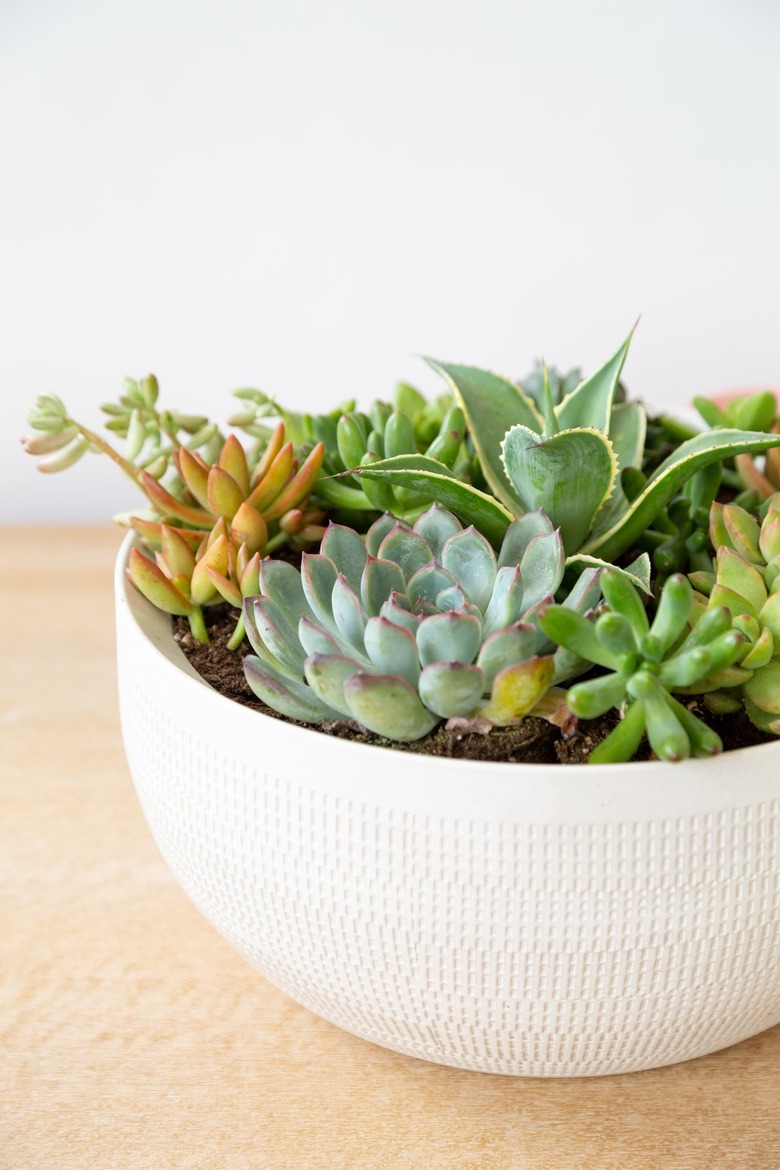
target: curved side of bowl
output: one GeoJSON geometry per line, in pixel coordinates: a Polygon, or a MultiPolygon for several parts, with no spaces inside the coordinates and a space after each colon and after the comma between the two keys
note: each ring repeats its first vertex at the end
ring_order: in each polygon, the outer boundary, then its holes
{"type": "Polygon", "coordinates": [[[129,538],[119,556],[116,581],[120,704],[126,751],[139,798],[158,846],[186,892],[211,922],[257,969],[298,1002],[359,1036],[422,1059],[486,1072],[543,1076],[577,1076],[624,1072],[674,1063],[727,1046],[780,1022],[780,743],[677,766],[650,763],[608,767],[504,765],[437,759],[341,741],[261,715],[217,695],[198,677],[170,636],[170,622],[125,583],[129,538]]]}

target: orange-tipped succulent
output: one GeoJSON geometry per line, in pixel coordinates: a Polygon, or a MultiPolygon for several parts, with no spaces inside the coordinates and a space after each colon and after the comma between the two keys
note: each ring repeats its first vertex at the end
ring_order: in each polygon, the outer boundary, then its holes
{"type": "MultiPolygon", "coordinates": [[[[284,542],[312,542],[322,537],[321,514],[305,507],[323,460],[323,445],[318,443],[298,469],[292,443],[284,441],[284,424],[279,424],[256,468],[251,473],[243,447],[233,435],[226,440],[217,462],[210,466],[197,454],[180,447],[172,456],[186,493],[179,499],[143,471],[139,484],[162,519],[158,522],[132,516],[131,523],[157,555],[154,562],[136,550],[129,564],[128,576],[151,602],[167,612],[188,617],[193,635],[201,643],[209,640],[201,608],[224,600],[240,610],[244,598],[258,591],[259,558],[284,542]],[[166,523],[170,519],[192,527],[182,528],[166,523]]],[[[240,617],[229,648],[237,648],[244,636],[243,617],[240,617]]]]}
{"type": "MultiPolygon", "coordinates": [[[[241,607],[244,597],[258,593],[260,554],[257,550],[252,554],[245,542],[237,546],[230,538],[224,518],[220,518],[208,534],[202,534],[198,550],[194,551],[179,530],[161,523],[159,535],[160,545],[153,561],[137,549],[131,550],[127,572],[128,578],[155,606],[167,613],[188,618],[193,637],[200,642],[208,645],[209,640],[202,608],[225,600],[237,608],[241,607]]],[[[242,640],[244,633],[243,619],[240,617],[229,648],[236,648],[242,640]]]]}
{"type": "Polygon", "coordinates": [[[209,532],[221,518],[225,523],[229,539],[237,549],[246,544],[249,554],[270,552],[280,545],[289,542],[304,544],[317,541],[322,537],[321,513],[305,507],[322,464],[324,449],[321,442],[314,447],[301,466],[297,466],[293,444],[285,441],[285,425],[280,422],[258,464],[251,473],[242,445],[234,435],[228,437],[216,463],[209,465],[198,453],[181,446],[172,456],[185,491],[178,498],[145,471],[140,473],[139,485],[160,517],[160,522],[134,517],[130,521],[145,541],[153,547],[159,544],[161,523],[188,526],[177,531],[192,545],[193,539],[185,535],[187,528],[200,533],[209,532]]]}
{"type": "MultiPolygon", "coordinates": [[[[119,405],[102,407],[111,416],[107,427],[127,439],[124,453],[70,417],[62,401],[52,394],[40,397],[30,415],[31,433],[22,440],[28,453],[41,457],[38,468],[50,472],[66,469],[88,451],[107,454],[146,496],[153,510],[150,514],[117,516],[118,522],[132,525],[155,560],[134,549],[129,562],[128,577],[153,604],[170,614],[188,617],[195,639],[209,642],[202,609],[223,599],[240,610],[244,597],[258,590],[258,560],[286,543],[298,548],[319,542],[323,534],[324,512],[309,506],[309,498],[323,464],[324,446],[318,442],[299,465],[293,443],[286,440],[284,421],[277,425],[255,466],[251,467],[241,443],[233,434],[224,440],[215,425],[202,418],[157,411],[157,381],[152,377],[126,386],[119,405]],[[172,463],[175,476],[166,486],[160,481],[172,463]],[[179,436],[189,436],[185,446],[179,436]]],[[[231,645],[236,647],[243,638],[243,618],[239,620],[231,645]]]]}

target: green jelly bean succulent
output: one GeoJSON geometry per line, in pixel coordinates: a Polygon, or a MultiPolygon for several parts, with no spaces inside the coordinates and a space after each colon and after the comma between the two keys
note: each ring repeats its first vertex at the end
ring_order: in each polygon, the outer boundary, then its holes
{"type": "MultiPolygon", "coordinates": [[[[512,724],[534,710],[559,723],[570,716],[549,688],[587,667],[577,655],[556,648],[537,626],[537,615],[561,587],[565,562],[560,536],[543,512],[530,513],[510,526],[497,556],[486,538],[473,528],[464,529],[454,515],[435,504],[410,528],[387,513],[370,528],[364,541],[353,529],[331,524],[324,536],[320,554],[304,554],[300,572],[286,562],[263,561],[259,567],[261,595],[244,603],[247,634],[256,654],[245,659],[245,673],[252,691],[272,708],[291,718],[314,723],[347,717],[378,734],[399,741],[418,740],[444,719],[481,719],[483,726],[512,724]]],[[[586,612],[599,601],[598,572],[589,568],[579,578],[563,605],[586,612]]]]}
{"type": "Polygon", "coordinates": [[[503,377],[472,367],[430,362],[444,377],[463,410],[491,494],[459,482],[442,465],[428,459],[397,457],[378,461],[357,471],[361,477],[425,492],[482,531],[498,545],[512,518],[542,506],[556,527],[560,528],[567,557],[582,555],[613,562],[635,545],[693,474],[739,452],[763,452],[778,444],[776,437],[757,432],[728,429],[699,434],[681,443],[655,470],[635,497],[630,499],[621,485],[624,472],[642,467],[646,427],[645,412],[639,403],[617,401],[619,379],[630,341],[630,336],[613,357],[556,405],[548,391],[542,408],[520,388],[503,377]]]}
{"type": "Polygon", "coordinates": [[[634,755],[645,732],[653,750],[660,759],[678,761],[687,757],[714,754],[722,750],[720,738],[672,694],[732,664],[740,654],[744,636],[732,627],[728,608],[716,606],[700,619],[694,630],[686,633],[693,611],[693,588],[683,575],[673,575],[664,585],[654,619],[651,624],[639,594],[628,580],[612,567],[601,571],[601,586],[608,609],[593,622],[562,606],[550,606],[539,620],[542,629],[558,643],[603,669],[605,673],[571,687],[567,704],[578,718],[592,719],[614,708],[625,708],[624,718],[589,758],[594,763],[627,761],[634,755]]]}
{"type": "Polygon", "coordinates": [[[272,411],[284,420],[290,439],[305,451],[322,442],[326,452],[316,498],[332,513],[355,527],[365,528],[380,512],[389,511],[410,525],[430,506],[430,494],[357,478],[351,470],[391,457],[423,455],[440,463],[459,479],[471,480],[479,476],[478,463],[466,442],[464,414],[448,393],[430,401],[408,383],[397,384],[393,404],[377,399],[365,413],[356,409],[354,401],[328,413],[318,415],[290,413],[260,391],[238,390],[244,408],[229,420],[260,440],[268,435],[268,414],[272,411]]]}
{"type": "MultiPolygon", "coordinates": [[[[636,545],[649,551],[656,571],[656,588],[672,573],[705,570],[709,568],[713,551],[709,533],[710,508],[721,486],[722,464],[714,463],[695,473],[684,486],[682,490],[655,519],[652,527],[638,538],[636,545]]],[[[637,470],[623,476],[623,487],[627,495],[641,491],[648,481],[643,473],[637,470]]]]}
{"type": "Polygon", "coordinates": [[[717,552],[712,573],[700,572],[690,575],[698,591],[699,613],[709,613],[713,607],[724,607],[730,612],[734,626],[744,637],[744,648],[731,668],[704,679],[690,693],[705,693],[704,703],[719,712],[738,710],[743,704],[753,723],[766,732],[780,735],[780,496],[780,492],[769,499],[761,522],[739,506],[714,504],[711,511],[711,533],[717,552]]]}

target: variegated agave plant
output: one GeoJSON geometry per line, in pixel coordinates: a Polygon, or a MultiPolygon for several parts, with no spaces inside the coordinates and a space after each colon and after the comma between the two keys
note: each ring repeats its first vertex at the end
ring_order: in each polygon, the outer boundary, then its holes
{"type": "Polygon", "coordinates": [[[644,409],[637,403],[617,401],[620,374],[629,348],[630,336],[612,358],[555,404],[548,384],[542,405],[504,377],[473,367],[430,362],[444,377],[462,409],[492,495],[458,481],[443,465],[424,457],[384,459],[356,471],[359,476],[419,491],[427,489],[431,498],[451,509],[463,520],[476,526],[497,545],[514,517],[542,507],[560,532],[569,563],[612,562],[634,546],[690,478],[709,465],[743,452],[762,453],[778,445],[777,436],[732,428],[701,433],[683,442],[654,472],[633,499],[622,488],[622,473],[641,468],[647,422],[644,409]]]}
{"type": "MultiPolygon", "coordinates": [[[[561,588],[565,561],[560,535],[540,510],[510,524],[498,554],[475,528],[464,529],[454,515],[434,504],[410,529],[387,513],[371,527],[365,539],[342,525],[329,526],[319,554],[304,554],[301,571],[282,561],[263,561],[260,566],[260,597],[246,600],[244,614],[248,637],[257,654],[245,658],[245,674],[254,693],[276,711],[300,721],[316,723],[347,717],[379,735],[401,741],[418,740],[444,719],[479,719],[483,728],[516,722],[532,711],[563,724],[571,716],[554,684],[574,675],[587,666],[577,655],[556,648],[536,626],[537,615],[561,588]]],[[[562,603],[584,613],[599,600],[598,572],[588,568],[562,603]]]]}

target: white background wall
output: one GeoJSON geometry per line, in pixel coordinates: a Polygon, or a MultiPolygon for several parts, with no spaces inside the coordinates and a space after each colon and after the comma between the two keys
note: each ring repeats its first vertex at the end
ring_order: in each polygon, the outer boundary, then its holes
{"type": "Polygon", "coordinates": [[[666,405],[725,387],[780,385],[778,333],[780,234],[780,9],[769,0],[520,0],[397,0],[379,3],[354,0],[132,0],[0,0],[0,389],[5,433],[0,441],[0,521],[100,520],[134,499],[106,462],[92,457],[56,479],[41,476],[16,442],[36,393],[54,390],[84,422],[99,422],[97,404],[119,391],[122,375],[156,371],[169,404],[226,417],[237,385],[259,385],[305,407],[388,393],[399,375],[436,385],[411,355],[422,352],[523,374],[539,353],[555,363],[594,366],[614,349],[640,311],[644,314],[626,372],[630,389],[666,405]]]}

